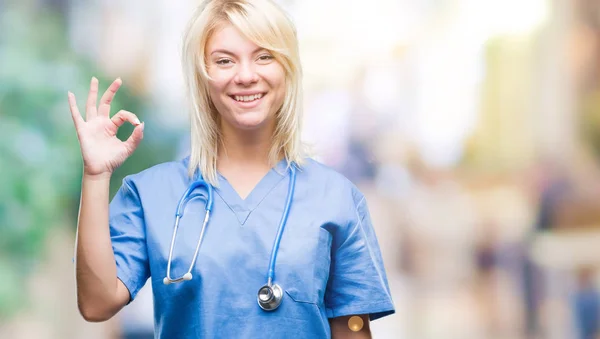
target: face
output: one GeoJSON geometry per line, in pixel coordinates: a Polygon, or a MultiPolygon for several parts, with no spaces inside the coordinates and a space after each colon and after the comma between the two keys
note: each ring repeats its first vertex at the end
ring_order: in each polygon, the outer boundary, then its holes
{"type": "Polygon", "coordinates": [[[285,72],[282,66],[269,51],[261,48],[249,40],[234,27],[230,25],[225,25],[211,36],[206,47],[208,74],[213,79],[209,81],[209,89],[212,102],[220,114],[222,126],[226,125],[236,130],[255,130],[259,129],[272,130],[275,125],[275,114],[282,106],[285,93],[285,72]]]}

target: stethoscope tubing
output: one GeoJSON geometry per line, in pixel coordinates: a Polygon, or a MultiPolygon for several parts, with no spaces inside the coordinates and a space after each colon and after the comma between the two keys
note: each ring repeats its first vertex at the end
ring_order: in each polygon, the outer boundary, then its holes
{"type": "Polygon", "coordinates": [[[296,169],[293,163],[290,168],[290,179],[288,185],[288,192],[285,206],[280,222],[275,240],[272,249],[267,278],[268,285],[271,286],[274,279],[276,258],[278,253],[279,247],[284,230],[289,215],[289,211],[292,203],[295,187],[296,175],[296,169]]]}
{"type": "Polygon", "coordinates": [[[206,227],[208,223],[213,205],[213,191],[212,186],[205,181],[201,177],[192,183],[180,199],[177,205],[175,216],[175,223],[172,236],[167,265],[167,273],[162,282],[166,285],[192,279],[192,275],[191,272],[195,264],[197,257],[205,232],[206,227]],[[171,278],[171,267],[174,245],[179,226],[179,223],[184,213],[186,204],[195,198],[199,198],[205,200],[205,208],[206,212],[199,238],[192,261],[186,273],[182,276],[178,278],[171,278]],[[197,194],[190,197],[191,193],[198,187],[205,187],[207,194],[206,198],[203,194],[197,194]]]}
{"type": "MultiPolygon", "coordinates": [[[[209,184],[200,175],[199,178],[191,184],[181,197],[177,205],[175,216],[175,223],[171,240],[166,276],[163,280],[165,285],[193,279],[191,272],[196,262],[199,251],[211,213],[213,206],[213,187],[209,184]],[[192,261],[186,273],[182,276],[178,278],[171,278],[170,273],[174,246],[179,226],[180,221],[183,216],[186,204],[195,198],[199,198],[205,201],[205,208],[206,212],[199,238],[192,261]],[[192,192],[199,187],[204,187],[207,193],[206,197],[202,194],[198,194],[192,195],[192,192]]],[[[296,176],[296,168],[293,162],[290,166],[290,178],[288,186],[288,192],[284,209],[280,222],[271,253],[267,278],[267,283],[266,287],[272,288],[275,275],[275,266],[281,240],[289,214],[294,195],[296,176]]]]}

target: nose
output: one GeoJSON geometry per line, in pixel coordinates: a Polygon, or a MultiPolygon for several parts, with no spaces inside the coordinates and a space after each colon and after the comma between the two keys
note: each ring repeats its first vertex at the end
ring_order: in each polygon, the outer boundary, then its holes
{"type": "Polygon", "coordinates": [[[259,77],[255,69],[255,65],[251,63],[240,63],[236,74],[234,80],[237,85],[247,86],[257,82],[259,77]]]}

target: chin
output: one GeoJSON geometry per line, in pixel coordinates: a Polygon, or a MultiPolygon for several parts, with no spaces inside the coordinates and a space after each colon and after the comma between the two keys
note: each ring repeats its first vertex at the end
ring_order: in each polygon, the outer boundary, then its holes
{"type": "Polygon", "coordinates": [[[240,116],[236,116],[234,124],[237,128],[244,130],[254,130],[258,129],[263,128],[269,125],[269,120],[263,114],[259,113],[245,113],[240,116]]]}

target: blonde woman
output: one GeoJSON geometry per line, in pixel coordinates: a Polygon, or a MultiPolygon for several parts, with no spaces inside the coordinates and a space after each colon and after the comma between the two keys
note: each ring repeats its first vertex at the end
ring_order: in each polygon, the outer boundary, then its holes
{"type": "Polygon", "coordinates": [[[395,313],[380,252],[364,197],[352,183],[331,169],[307,157],[300,139],[302,76],[296,32],[292,22],[276,4],[267,0],[209,0],[202,3],[192,17],[185,34],[183,50],[183,67],[191,109],[191,154],[183,160],[160,164],[126,178],[110,205],[108,196],[111,173],[131,154],[142,139],[144,126],[133,113],[121,111],[110,118],[110,104],[121,83],[118,78],[105,92],[96,108],[98,82],[93,78],[87,102],[85,121],[80,114],[73,94],[69,93],[69,101],[82,152],[84,172],[76,249],[77,306],[87,321],[105,321],[134,299],[142,286],[151,278],[155,310],[155,337],[165,338],[370,338],[369,321],[395,313]],[[116,131],[125,121],[137,126],[124,143],[116,138],[116,131]]]}

